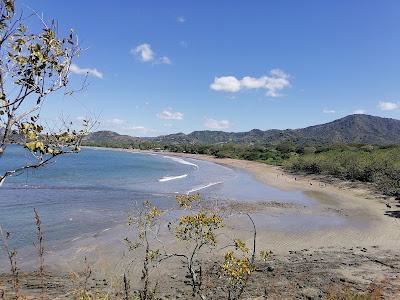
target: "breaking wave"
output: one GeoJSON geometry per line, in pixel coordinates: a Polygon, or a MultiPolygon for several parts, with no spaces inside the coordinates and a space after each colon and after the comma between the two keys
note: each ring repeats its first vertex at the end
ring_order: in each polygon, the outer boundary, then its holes
{"type": "Polygon", "coordinates": [[[158,180],[160,182],[165,182],[178,179],[184,178],[188,176],[188,174],[182,174],[184,175],[174,176],[167,176],[163,177],[158,180]]]}
{"type": "Polygon", "coordinates": [[[188,194],[199,191],[206,188],[219,184],[223,183],[223,181],[218,181],[220,182],[215,182],[199,186],[195,187],[190,190],[185,193],[188,194]]]}
{"type": "Polygon", "coordinates": [[[168,156],[164,156],[164,158],[167,158],[172,160],[181,164],[188,165],[195,167],[197,169],[199,169],[199,166],[195,164],[178,157],[168,156]]]}

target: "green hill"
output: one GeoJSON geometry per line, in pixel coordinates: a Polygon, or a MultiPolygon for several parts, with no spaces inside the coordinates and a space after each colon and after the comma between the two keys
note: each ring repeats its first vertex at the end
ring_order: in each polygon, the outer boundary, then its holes
{"type": "Polygon", "coordinates": [[[138,138],[127,135],[121,135],[115,132],[111,131],[98,131],[92,133],[85,137],[83,141],[83,145],[88,146],[92,146],[115,147],[125,147],[129,146],[133,143],[140,141],[140,139],[138,138]]]}
{"type": "Polygon", "coordinates": [[[196,131],[186,135],[182,133],[163,136],[152,139],[155,141],[163,143],[192,143],[207,144],[230,143],[248,144],[267,143],[276,143],[284,141],[292,141],[299,144],[322,143],[342,143],[379,144],[383,145],[390,144],[400,144],[400,120],[392,119],[360,114],[350,115],[332,122],[308,127],[300,129],[293,129],[279,130],[275,129],[263,131],[256,129],[246,132],[200,131],[196,131]]]}
{"type": "Polygon", "coordinates": [[[360,114],[355,114],[327,123],[299,129],[289,129],[283,130],[273,129],[264,131],[256,129],[246,132],[235,132],[213,131],[208,130],[202,131],[195,131],[189,134],[179,133],[150,138],[139,138],[126,135],[121,135],[111,131],[100,131],[90,134],[84,141],[84,145],[112,146],[126,146],[138,143],[142,141],[153,142],[161,144],[224,144],[228,143],[245,144],[275,144],[285,141],[291,141],[297,144],[332,144],[336,143],[355,144],[376,144],[381,145],[400,144],[400,120],[360,114]]]}

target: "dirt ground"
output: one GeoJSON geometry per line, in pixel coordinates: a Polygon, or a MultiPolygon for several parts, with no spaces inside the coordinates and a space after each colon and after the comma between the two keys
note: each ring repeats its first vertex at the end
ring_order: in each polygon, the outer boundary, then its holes
{"type": "MultiPolygon", "coordinates": [[[[243,295],[243,299],[323,299],[331,292],[337,290],[349,290],[359,293],[367,292],[375,289],[382,293],[381,299],[400,299],[400,253],[385,251],[375,248],[368,249],[359,247],[339,250],[323,249],[304,249],[300,251],[291,251],[287,256],[277,256],[266,262],[258,262],[256,270],[251,278],[243,295]]],[[[84,289],[85,274],[48,274],[45,278],[45,285],[46,299],[78,299],[78,293],[84,289]]],[[[174,272],[159,278],[159,283],[156,295],[158,299],[193,299],[189,285],[184,282],[184,268],[177,268],[174,272]]],[[[205,275],[203,290],[208,299],[227,299],[226,282],[218,276],[218,267],[213,262],[209,262],[207,271],[205,275]]],[[[107,294],[112,299],[123,299],[122,291],[118,291],[108,279],[96,278],[93,274],[87,281],[87,288],[94,294],[107,294]]],[[[41,291],[40,278],[34,273],[21,273],[20,278],[21,292],[29,299],[39,299],[41,291]]],[[[10,275],[2,274],[0,278],[0,297],[4,292],[3,299],[13,299],[11,280],[10,275]]]]}

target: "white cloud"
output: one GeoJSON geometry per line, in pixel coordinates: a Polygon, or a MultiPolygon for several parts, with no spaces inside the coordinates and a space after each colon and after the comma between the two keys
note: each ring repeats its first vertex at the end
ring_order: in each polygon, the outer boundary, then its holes
{"type": "Polygon", "coordinates": [[[128,127],[126,128],[134,131],[141,131],[146,130],[146,127],[142,126],[130,126],[132,127],[128,127]]]}
{"type": "Polygon", "coordinates": [[[99,79],[103,79],[103,73],[98,70],[95,68],[81,68],[77,65],[75,64],[71,64],[70,69],[71,72],[75,74],[82,75],[87,75],[99,78],[99,79]]]}
{"type": "Polygon", "coordinates": [[[150,128],[144,126],[128,125],[120,128],[122,131],[128,134],[139,135],[143,136],[144,135],[148,135],[148,134],[152,135],[158,132],[157,131],[157,130],[150,128]]]}
{"type": "Polygon", "coordinates": [[[155,135],[157,132],[157,130],[150,128],[148,128],[144,126],[132,124],[130,121],[124,119],[116,118],[109,118],[111,119],[106,119],[102,120],[101,125],[101,129],[104,130],[111,130],[116,131],[122,134],[126,134],[136,136],[136,135],[140,136],[155,135]]]}
{"type": "Polygon", "coordinates": [[[204,124],[205,127],[209,129],[219,130],[226,129],[230,128],[232,124],[227,120],[217,120],[210,118],[206,118],[204,124]]]}
{"type": "Polygon", "coordinates": [[[162,56],[158,61],[159,64],[170,64],[168,65],[172,64],[172,62],[170,58],[166,56],[162,56]]]}
{"type": "Polygon", "coordinates": [[[131,54],[136,56],[141,62],[153,62],[153,64],[168,64],[168,65],[172,64],[172,62],[170,58],[166,56],[157,57],[156,53],[152,50],[151,45],[147,43],[142,43],[144,44],[139,45],[135,48],[130,50],[131,54]]]}
{"type": "Polygon", "coordinates": [[[264,87],[266,84],[266,78],[264,77],[257,78],[246,76],[241,80],[241,84],[243,88],[252,89],[258,89],[264,87]]]}
{"type": "Polygon", "coordinates": [[[354,111],[353,110],[353,114],[366,114],[366,110],[362,109],[358,109],[354,111]]]}
{"type": "Polygon", "coordinates": [[[127,123],[127,121],[122,119],[117,118],[114,118],[104,121],[109,124],[116,125],[121,125],[127,123]]]}
{"type": "Polygon", "coordinates": [[[168,120],[182,120],[184,115],[184,114],[180,112],[176,112],[171,109],[172,108],[168,108],[162,111],[162,112],[157,114],[157,117],[161,119],[168,120]]]}
{"type": "Polygon", "coordinates": [[[180,23],[185,23],[186,22],[186,18],[182,16],[178,16],[180,17],[177,17],[177,21],[180,23]]]}
{"type": "Polygon", "coordinates": [[[267,91],[266,95],[270,97],[280,97],[279,91],[280,91],[290,86],[290,76],[283,71],[279,69],[273,69],[267,77],[267,75],[256,78],[250,76],[246,76],[241,79],[237,79],[237,78],[233,76],[229,76],[215,77],[214,82],[210,86],[211,89],[217,91],[222,91],[235,93],[241,90],[250,89],[264,89],[267,91]]]}
{"type": "Polygon", "coordinates": [[[137,56],[142,62],[148,62],[154,60],[155,56],[155,54],[152,49],[150,44],[146,43],[144,43],[142,44],[137,46],[135,49],[131,49],[131,54],[133,54],[137,56]]]}
{"type": "Polygon", "coordinates": [[[390,111],[400,109],[400,103],[390,102],[380,101],[378,105],[379,109],[383,110],[384,111],[390,111]]]}
{"type": "Polygon", "coordinates": [[[322,112],[326,114],[334,114],[337,112],[335,110],[329,109],[324,109],[322,112]]]}
{"type": "Polygon", "coordinates": [[[149,128],[147,128],[143,126],[130,126],[125,128],[126,130],[130,130],[135,132],[148,133],[152,133],[156,132],[156,130],[149,128]]]}
{"type": "Polygon", "coordinates": [[[210,86],[210,88],[216,91],[236,92],[238,92],[241,88],[241,82],[233,76],[224,76],[222,77],[216,77],[213,82],[210,86]]]}

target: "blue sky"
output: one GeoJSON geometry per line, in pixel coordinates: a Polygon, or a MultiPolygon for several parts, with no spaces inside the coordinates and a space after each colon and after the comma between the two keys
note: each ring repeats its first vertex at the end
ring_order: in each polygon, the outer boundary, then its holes
{"type": "Polygon", "coordinates": [[[82,73],[89,71],[90,87],[73,99],[58,95],[48,100],[42,113],[49,119],[55,119],[60,114],[75,119],[89,114],[99,116],[101,123],[98,129],[109,129],[130,135],[147,136],[206,129],[232,131],[245,131],[255,128],[297,128],[329,121],[357,112],[400,119],[400,1],[394,1],[224,1],[121,1],[88,1],[21,0],[16,3],[27,12],[30,7],[59,22],[61,31],[73,28],[79,35],[81,46],[86,49],[76,61],[71,77],[75,83],[83,79],[82,73]]]}

